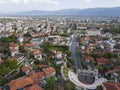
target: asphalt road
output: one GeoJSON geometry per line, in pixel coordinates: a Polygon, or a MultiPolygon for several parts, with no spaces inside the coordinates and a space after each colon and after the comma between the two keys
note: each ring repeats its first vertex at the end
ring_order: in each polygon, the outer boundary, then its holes
{"type": "Polygon", "coordinates": [[[82,69],[80,62],[80,58],[78,49],[79,43],[77,37],[77,30],[76,30],[73,35],[72,44],[71,45],[72,55],[75,61],[76,70],[82,69]]]}

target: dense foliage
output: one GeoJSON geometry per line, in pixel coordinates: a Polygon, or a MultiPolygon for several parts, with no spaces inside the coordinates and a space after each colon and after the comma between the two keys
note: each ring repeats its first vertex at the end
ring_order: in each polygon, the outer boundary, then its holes
{"type": "Polygon", "coordinates": [[[107,33],[116,34],[120,34],[120,28],[106,28],[102,30],[104,31],[102,32],[107,33]]]}

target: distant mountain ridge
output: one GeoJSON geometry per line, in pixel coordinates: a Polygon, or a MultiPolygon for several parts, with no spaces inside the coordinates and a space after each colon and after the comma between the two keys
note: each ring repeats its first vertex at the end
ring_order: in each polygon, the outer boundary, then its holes
{"type": "Polygon", "coordinates": [[[15,13],[12,15],[71,15],[86,16],[120,16],[120,7],[114,7],[112,8],[95,8],[81,9],[66,9],[54,11],[48,11],[40,10],[36,10],[21,12],[15,13]]]}

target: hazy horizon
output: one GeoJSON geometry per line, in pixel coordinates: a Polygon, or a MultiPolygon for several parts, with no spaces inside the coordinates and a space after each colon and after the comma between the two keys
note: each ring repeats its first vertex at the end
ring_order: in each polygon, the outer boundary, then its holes
{"type": "Polygon", "coordinates": [[[0,0],[0,11],[1,11],[0,13],[6,13],[19,12],[24,11],[39,10],[53,11],[57,10],[66,9],[72,9],[70,8],[77,9],[83,9],[90,8],[105,7],[103,8],[112,7],[119,7],[120,5],[120,0],[64,0],[66,1],[58,0],[0,0]]]}

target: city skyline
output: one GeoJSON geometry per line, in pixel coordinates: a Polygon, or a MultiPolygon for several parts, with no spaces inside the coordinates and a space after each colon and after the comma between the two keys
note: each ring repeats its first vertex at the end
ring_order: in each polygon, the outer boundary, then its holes
{"type": "Polygon", "coordinates": [[[120,5],[120,0],[67,0],[63,1],[59,0],[0,0],[0,11],[1,11],[0,13],[6,13],[19,12],[24,11],[39,10],[50,10],[50,11],[65,9],[69,9],[73,8],[78,9],[93,8],[100,7],[119,7],[120,5]]]}

